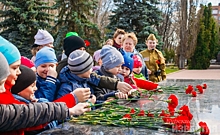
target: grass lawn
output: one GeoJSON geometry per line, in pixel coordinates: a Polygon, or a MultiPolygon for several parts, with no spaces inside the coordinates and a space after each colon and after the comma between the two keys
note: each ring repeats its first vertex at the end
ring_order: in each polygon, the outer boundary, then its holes
{"type": "Polygon", "coordinates": [[[177,66],[167,66],[166,69],[166,74],[172,73],[178,71],[179,70],[177,66]]]}

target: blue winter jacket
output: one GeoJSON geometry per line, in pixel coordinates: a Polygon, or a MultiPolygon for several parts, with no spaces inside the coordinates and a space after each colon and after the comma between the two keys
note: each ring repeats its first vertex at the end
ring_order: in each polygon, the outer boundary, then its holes
{"type": "Polygon", "coordinates": [[[45,98],[49,100],[50,102],[55,100],[55,97],[56,91],[60,85],[60,84],[59,80],[53,77],[49,76],[48,75],[46,79],[41,78],[38,74],[37,76],[37,81],[36,85],[38,90],[35,93],[35,97],[38,98],[45,98]]]}
{"type": "Polygon", "coordinates": [[[81,78],[76,75],[72,73],[71,72],[67,66],[65,66],[61,71],[59,75],[59,80],[61,84],[57,94],[56,99],[62,97],[62,96],[71,92],[78,88],[90,88],[91,93],[94,94],[94,92],[92,88],[89,84],[91,84],[97,86],[98,86],[98,85],[100,81],[101,80],[91,75],[90,78],[81,78]]]}

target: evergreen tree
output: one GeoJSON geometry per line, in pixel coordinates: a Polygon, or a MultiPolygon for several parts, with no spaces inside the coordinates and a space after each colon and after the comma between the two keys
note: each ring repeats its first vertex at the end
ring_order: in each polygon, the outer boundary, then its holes
{"type": "Polygon", "coordinates": [[[70,31],[74,31],[78,33],[81,38],[88,40],[91,44],[87,50],[91,53],[99,48],[98,47],[100,40],[100,36],[101,38],[100,32],[96,24],[91,23],[89,19],[89,17],[93,17],[93,13],[92,11],[96,8],[97,0],[56,0],[56,3],[53,8],[59,10],[59,15],[58,13],[56,24],[54,28],[53,28],[56,33],[57,33],[56,38],[56,47],[58,50],[62,50],[62,46],[63,40],[65,37],[66,33],[70,31]]]}
{"type": "Polygon", "coordinates": [[[210,27],[212,24],[209,23],[211,22],[210,9],[206,6],[202,6],[201,9],[202,11],[204,8],[203,15],[200,20],[200,28],[199,33],[197,37],[197,43],[194,54],[192,56],[189,61],[189,69],[207,69],[210,65],[210,46],[209,47],[211,39],[212,41],[210,27]]]}
{"type": "Polygon", "coordinates": [[[149,34],[155,34],[155,35],[159,41],[160,45],[157,47],[161,47],[158,49],[162,49],[160,39],[156,31],[155,26],[158,26],[161,20],[162,20],[161,13],[155,5],[159,4],[157,0],[114,0],[116,8],[114,9],[113,14],[109,19],[110,19],[110,24],[106,28],[110,30],[109,31],[106,36],[109,38],[112,38],[113,34],[117,28],[119,28],[123,29],[127,32],[134,32],[138,38],[138,44],[136,47],[139,51],[144,49],[146,48],[145,41],[149,34]]]}
{"type": "Polygon", "coordinates": [[[21,53],[21,55],[27,56],[27,57],[31,56],[30,50],[30,46],[33,44],[34,40],[34,36],[37,32],[38,29],[45,29],[49,30],[50,28],[51,15],[46,12],[51,8],[48,6],[48,3],[44,2],[44,0],[10,0],[4,1],[6,0],[0,0],[0,3],[4,5],[4,8],[0,10],[0,17],[4,20],[0,22],[1,31],[0,35],[7,39],[15,45],[17,46],[21,53]]]}

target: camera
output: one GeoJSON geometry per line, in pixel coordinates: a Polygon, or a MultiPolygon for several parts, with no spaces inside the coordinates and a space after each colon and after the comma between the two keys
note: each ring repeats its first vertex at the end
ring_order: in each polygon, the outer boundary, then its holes
{"type": "Polygon", "coordinates": [[[157,77],[161,75],[161,70],[157,70],[157,71],[153,74],[157,77]]]}

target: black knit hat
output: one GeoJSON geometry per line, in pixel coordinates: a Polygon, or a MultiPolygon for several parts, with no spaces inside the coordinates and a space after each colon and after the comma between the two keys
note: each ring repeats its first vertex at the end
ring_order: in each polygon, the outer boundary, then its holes
{"type": "Polygon", "coordinates": [[[32,84],[36,81],[36,75],[33,70],[25,66],[21,65],[20,67],[21,73],[18,77],[16,81],[14,86],[13,87],[12,86],[11,93],[16,94],[22,91],[26,88],[32,84]]]}
{"type": "Polygon", "coordinates": [[[76,50],[82,48],[80,47],[85,47],[86,49],[85,43],[83,39],[77,36],[70,36],[64,39],[64,41],[63,48],[67,57],[69,57],[70,53],[76,50]]]}

